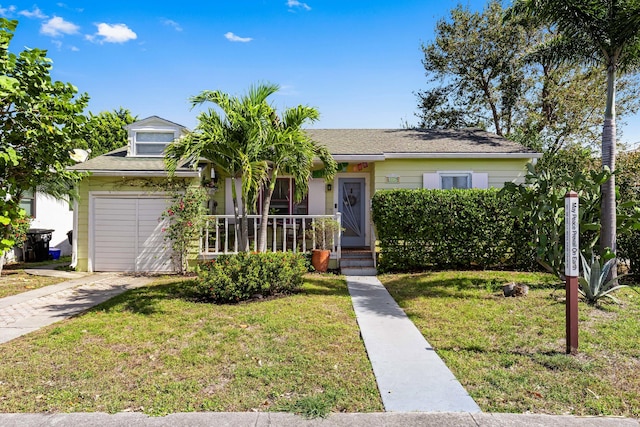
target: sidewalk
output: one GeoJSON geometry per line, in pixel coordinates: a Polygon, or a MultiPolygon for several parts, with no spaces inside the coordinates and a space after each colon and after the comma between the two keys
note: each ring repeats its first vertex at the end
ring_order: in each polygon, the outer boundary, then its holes
{"type": "Polygon", "coordinates": [[[558,427],[639,427],[637,420],[618,418],[583,417],[524,414],[446,413],[401,413],[397,412],[377,413],[339,413],[331,414],[325,419],[316,419],[308,420],[292,414],[263,412],[223,413],[200,412],[198,413],[178,413],[160,417],[150,417],[141,413],[119,413],[115,414],[97,413],[45,414],[0,414],[0,424],[4,427],[78,427],[140,426],[159,427],[208,427],[212,426],[283,427],[301,426],[306,427],[387,427],[391,426],[406,427],[558,427]]]}

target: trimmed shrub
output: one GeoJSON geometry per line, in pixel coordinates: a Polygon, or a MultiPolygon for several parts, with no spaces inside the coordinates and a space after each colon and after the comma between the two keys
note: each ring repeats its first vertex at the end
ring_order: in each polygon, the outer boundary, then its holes
{"type": "Polygon", "coordinates": [[[379,264],[379,271],[406,271],[436,268],[497,268],[528,269],[535,268],[535,252],[530,244],[531,232],[509,212],[514,204],[514,196],[507,194],[503,195],[494,189],[486,190],[472,189],[468,190],[388,190],[376,192],[372,202],[372,214],[381,248],[379,264]]]}
{"type": "Polygon", "coordinates": [[[303,282],[303,276],[307,271],[304,255],[290,252],[278,252],[250,253],[242,252],[235,255],[221,255],[216,259],[197,265],[198,280],[196,291],[200,296],[208,300],[221,303],[230,302],[237,302],[251,298],[256,295],[267,296],[292,293],[300,288],[303,282]]]}
{"type": "Polygon", "coordinates": [[[628,232],[618,235],[618,257],[621,262],[628,262],[628,268],[630,273],[634,274],[633,280],[638,281],[638,273],[640,273],[640,230],[629,230],[628,232]]]}

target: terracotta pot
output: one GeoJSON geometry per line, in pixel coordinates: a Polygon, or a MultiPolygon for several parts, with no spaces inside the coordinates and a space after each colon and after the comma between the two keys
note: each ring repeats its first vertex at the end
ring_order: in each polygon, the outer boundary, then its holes
{"type": "Polygon", "coordinates": [[[321,272],[326,272],[328,268],[331,250],[327,250],[313,249],[312,252],[312,257],[311,262],[316,271],[321,272]]]}

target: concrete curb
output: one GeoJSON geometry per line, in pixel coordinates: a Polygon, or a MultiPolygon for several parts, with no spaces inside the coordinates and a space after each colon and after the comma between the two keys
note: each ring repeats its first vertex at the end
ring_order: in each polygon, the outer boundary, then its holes
{"type": "Polygon", "coordinates": [[[638,420],[626,418],[602,417],[587,417],[523,414],[424,413],[420,412],[402,413],[362,413],[330,414],[327,418],[308,420],[294,414],[261,412],[225,413],[198,412],[169,414],[163,417],[153,417],[140,413],[118,413],[114,414],[96,413],[40,414],[0,414],[0,425],[8,427],[43,427],[48,426],[69,427],[84,426],[91,427],[134,426],[164,427],[183,426],[253,426],[257,427],[268,426],[290,427],[297,426],[376,427],[380,426],[427,427],[530,427],[640,427],[638,420]]]}

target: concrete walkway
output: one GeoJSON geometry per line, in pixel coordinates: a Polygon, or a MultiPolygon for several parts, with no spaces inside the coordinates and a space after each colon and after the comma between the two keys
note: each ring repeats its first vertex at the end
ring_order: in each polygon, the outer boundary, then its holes
{"type": "MultiPolygon", "coordinates": [[[[153,278],[143,277],[136,277],[115,273],[98,273],[79,277],[74,274],[74,279],[4,298],[0,299],[0,343],[6,342],[56,322],[81,313],[88,309],[130,289],[146,285],[153,278]]],[[[55,270],[38,269],[37,273],[41,275],[53,275],[58,277],[67,278],[69,273],[55,270]]]]}
{"type": "Polygon", "coordinates": [[[363,340],[376,378],[384,406],[386,411],[403,412],[459,412],[478,413],[480,409],[415,326],[376,277],[366,276],[347,276],[346,279],[363,340]]]}

